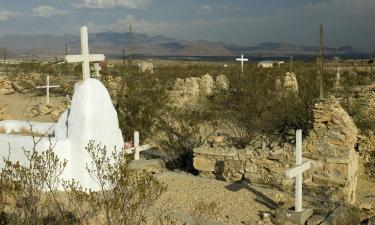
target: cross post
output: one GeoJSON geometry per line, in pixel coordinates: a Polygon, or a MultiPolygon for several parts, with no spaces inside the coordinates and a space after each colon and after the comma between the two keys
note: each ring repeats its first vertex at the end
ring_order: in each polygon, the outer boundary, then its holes
{"type": "Polygon", "coordinates": [[[144,145],[140,146],[139,141],[140,143],[139,133],[140,132],[136,131],[134,133],[134,160],[139,160],[140,158],[140,152],[143,151],[150,149],[150,146],[148,145],[144,145]]]}
{"type": "Polygon", "coordinates": [[[307,219],[313,214],[312,209],[303,209],[302,204],[302,189],[303,177],[302,173],[307,170],[311,168],[311,163],[312,162],[308,161],[303,162],[302,153],[302,129],[301,131],[300,129],[296,131],[296,165],[290,169],[286,171],[286,174],[287,178],[291,178],[295,177],[296,178],[295,187],[295,209],[293,213],[291,213],[290,219],[293,219],[294,221],[298,221],[298,224],[304,224],[307,219]]]}
{"type": "Polygon", "coordinates": [[[90,78],[90,62],[100,61],[104,61],[106,57],[102,54],[89,54],[88,39],[88,33],[87,28],[86,26],[82,26],[80,30],[81,40],[81,55],[67,55],[65,58],[68,63],[80,62],[82,65],[83,80],[90,78]]]}
{"type": "Polygon", "coordinates": [[[243,75],[244,62],[249,60],[246,58],[244,58],[243,54],[241,54],[241,58],[236,58],[236,61],[240,61],[241,63],[241,72],[243,75]]]}
{"type": "Polygon", "coordinates": [[[38,86],[35,88],[40,89],[44,88],[46,89],[46,93],[47,105],[49,105],[50,101],[50,96],[49,98],[50,93],[49,90],[51,88],[57,88],[61,86],[57,85],[49,85],[49,75],[47,75],[46,82],[46,86],[38,86]]]}
{"type": "Polygon", "coordinates": [[[100,63],[94,63],[95,76],[98,78],[102,77],[101,76],[100,72],[102,68],[101,67],[99,64],[100,63]]]}

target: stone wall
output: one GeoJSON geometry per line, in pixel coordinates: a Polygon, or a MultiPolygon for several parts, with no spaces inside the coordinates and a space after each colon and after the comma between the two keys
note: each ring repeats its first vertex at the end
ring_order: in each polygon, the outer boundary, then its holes
{"type": "MultiPolygon", "coordinates": [[[[340,105],[337,99],[333,97],[329,97],[322,102],[316,104],[314,108],[314,124],[313,128],[303,142],[303,159],[312,161],[312,168],[304,173],[304,185],[308,187],[319,187],[323,186],[331,189],[335,191],[335,195],[331,196],[333,200],[339,200],[343,199],[350,203],[354,203],[355,199],[355,192],[358,174],[358,154],[355,150],[358,131],[353,121],[340,105]]],[[[194,167],[199,170],[201,176],[212,177],[225,180],[234,181],[245,179],[252,183],[269,185],[281,189],[289,189],[293,187],[294,179],[286,179],[285,171],[295,164],[295,146],[287,143],[279,144],[271,144],[251,146],[241,150],[220,146],[221,145],[205,146],[200,148],[194,149],[194,167]]]]}

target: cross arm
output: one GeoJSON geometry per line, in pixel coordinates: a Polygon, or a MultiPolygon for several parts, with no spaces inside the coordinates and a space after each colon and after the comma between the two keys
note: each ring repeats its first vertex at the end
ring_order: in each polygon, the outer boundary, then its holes
{"type": "Polygon", "coordinates": [[[311,162],[310,161],[306,161],[304,162],[300,165],[295,166],[290,169],[287,172],[286,170],[286,174],[287,178],[292,178],[297,176],[295,175],[297,175],[309,169],[310,169],[311,165],[311,162]]]}
{"type": "Polygon", "coordinates": [[[66,61],[69,62],[73,63],[74,62],[82,62],[87,60],[88,61],[103,61],[105,60],[105,56],[102,54],[93,54],[89,55],[67,55],[65,58],[66,61]]]}

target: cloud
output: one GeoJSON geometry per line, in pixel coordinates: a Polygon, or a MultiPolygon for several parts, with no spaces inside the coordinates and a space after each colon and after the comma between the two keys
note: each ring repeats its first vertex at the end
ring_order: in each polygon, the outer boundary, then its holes
{"type": "Polygon", "coordinates": [[[63,10],[57,9],[51,6],[47,6],[43,5],[44,6],[39,6],[35,8],[32,9],[32,12],[34,16],[43,17],[47,18],[55,16],[61,16],[66,15],[70,13],[68,10],[63,10]]]}
{"type": "Polygon", "coordinates": [[[119,32],[127,32],[131,24],[134,29],[134,32],[140,33],[150,33],[159,34],[168,31],[171,27],[175,25],[175,23],[171,22],[153,22],[143,19],[139,19],[132,15],[127,15],[127,16],[123,18],[119,18],[115,23],[110,24],[98,25],[92,22],[88,24],[89,29],[93,32],[104,32],[108,31],[119,32]]]}
{"type": "Polygon", "coordinates": [[[0,8],[0,21],[4,21],[12,18],[16,18],[20,16],[20,13],[12,11],[7,10],[0,8]]]}
{"type": "Polygon", "coordinates": [[[76,0],[79,2],[75,4],[76,9],[77,8],[111,8],[118,7],[134,9],[144,9],[148,8],[151,4],[152,0],[76,0]]]}

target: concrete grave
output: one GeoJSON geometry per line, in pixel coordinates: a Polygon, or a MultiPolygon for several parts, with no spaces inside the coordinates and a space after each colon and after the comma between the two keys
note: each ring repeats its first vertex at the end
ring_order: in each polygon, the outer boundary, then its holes
{"type": "MultiPolygon", "coordinates": [[[[109,94],[105,87],[99,80],[90,78],[89,69],[89,62],[92,61],[104,60],[104,55],[89,55],[88,50],[88,46],[87,27],[81,27],[81,39],[82,55],[74,56],[66,56],[67,62],[82,62],[83,72],[83,81],[76,83],[70,108],[62,114],[57,123],[44,123],[21,121],[1,121],[0,125],[6,132],[6,134],[0,134],[0,148],[4,150],[11,148],[10,160],[15,161],[19,161],[22,165],[28,162],[21,148],[28,149],[35,147],[38,151],[44,151],[48,149],[51,143],[55,145],[53,151],[61,160],[66,159],[68,163],[61,178],[67,180],[74,179],[80,183],[83,187],[98,190],[98,185],[90,176],[86,170],[86,164],[91,163],[91,158],[85,149],[89,141],[93,140],[98,144],[105,145],[109,151],[114,148],[123,149],[124,143],[119,125],[116,111],[113,105],[109,94]],[[33,136],[35,134],[47,134],[51,137],[42,137],[38,144],[34,147],[33,136]],[[13,134],[20,130],[25,130],[33,134],[31,136],[24,136],[13,134]]],[[[0,151],[0,158],[7,157],[9,151],[0,151]]],[[[0,167],[4,167],[4,162],[0,160],[0,167]]]]}

